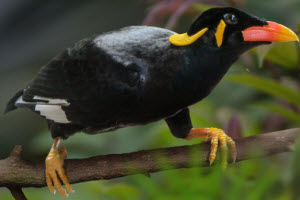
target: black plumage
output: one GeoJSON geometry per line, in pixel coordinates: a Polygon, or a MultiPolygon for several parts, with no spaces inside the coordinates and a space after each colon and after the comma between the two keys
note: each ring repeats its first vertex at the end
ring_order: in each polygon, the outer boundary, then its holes
{"type": "Polygon", "coordinates": [[[266,42],[244,42],[240,31],[251,26],[261,26],[267,24],[265,20],[254,17],[236,9],[230,8],[216,8],[203,13],[192,25],[188,33],[191,35],[206,27],[210,28],[207,32],[192,44],[184,46],[177,46],[170,43],[169,38],[174,32],[161,28],[142,26],[134,26],[125,28],[80,41],[57,56],[42,68],[36,77],[25,89],[18,93],[8,104],[6,111],[10,111],[18,107],[27,107],[47,118],[48,124],[53,137],[59,137],[66,138],[75,133],[81,131],[91,134],[105,132],[128,126],[145,124],[163,119],[165,118],[174,136],[185,138],[192,127],[187,107],[206,97],[220,80],[232,64],[245,51],[255,46],[266,42]],[[215,33],[219,22],[225,13],[234,13],[239,20],[239,24],[235,25],[226,24],[229,28],[225,29],[222,47],[216,45],[215,33]],[[58,109],[60,114],[66,114],[57,119],[44,113],[43,108],[47,105],[47,109],[55,108],[53,112],[58,109]]]}

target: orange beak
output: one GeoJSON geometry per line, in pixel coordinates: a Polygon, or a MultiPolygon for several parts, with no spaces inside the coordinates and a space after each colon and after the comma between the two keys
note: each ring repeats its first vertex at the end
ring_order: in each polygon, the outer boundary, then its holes
{"type": "Polygon", "coordinates": [[[278,24],[274,22],[269,22],[268,20],[268,25],[262,26],[256,26],[250,27],[241,32],[243,33],[244,41],[256,41],[277,42],[281,42],[298,41],[299,43],[299,39],[297,36],[293,31],[286,27],[282,25],[278,24]]]}

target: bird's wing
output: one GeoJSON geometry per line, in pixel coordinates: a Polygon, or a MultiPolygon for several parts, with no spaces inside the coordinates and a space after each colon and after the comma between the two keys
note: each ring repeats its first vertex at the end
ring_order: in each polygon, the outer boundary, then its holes
{"type": "Polygon", "coordinates": [[[124,112],[130,107],[130,102],[134,103],[139,92],[140,86],[140,73],[139,66],[132,63],[126,66],[116,61],[108,54],[96,45],[92,39],[79,41],[73,48],[66,50],[55,58],[42,68],[36,77],[28,87],[24,89],[23,95],[16,101],[16,106],[22,106],[29,107],[48,119],[60,123],[68,123],[72,122],[82,124],[115,118],[119,114],[120,110],[124,112]],[[99,119],[95,121],[95,118],[99,119]]]}
{"type": "Polygon", "coordinates": [[[103,66],[96,67],[92,66],[93,60],[92,61],[93,56],[91,46],[91,40],[85,39],[75,44],[74,48],[67,49],[52,59],[49,63],[42,67],[40,71],[32,82],[25,89],[23,96],[23,100],[28,101],[36,101],[43,100],[42,98],[60,99],[71,100],[69,99],[76,100],[82,97],[88,92],[86,87],[90,86],[86,83],[92,84],[90,83],[95,80],[94,72],[103,66]]]}
{"type": "MultiPolygon", "coordinates": [[[[28,107],[50,120],[60,123],[75,123],[87,126],[101,126],[101,123],[106,123],[108,128],[111,125],[122,121],[122,118],[127,119],[133,107],[135,107],[142,95],[144,85],[147,81],[147,71],[149,66],[153,65],[154,57],[159,57],[169,45],[168,38],[173,32],[163,29],[152,27],[141,27],[131,27],[112,32],[106,33],[90,39],[83,40],[75,44],[75,46],[64,51],[52,60],[42,68],[34,80],[24,90],[22,95],[16,101],[16,106],[28,107]]],[[[15,109],[12,105],[10,108],[15,109]]]]}

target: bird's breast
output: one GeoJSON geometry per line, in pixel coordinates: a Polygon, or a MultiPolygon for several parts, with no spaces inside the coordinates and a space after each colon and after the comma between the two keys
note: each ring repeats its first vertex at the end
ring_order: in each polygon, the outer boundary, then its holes
{"type": "Polygon", "coordinates": [[[182,109],[199,101],[206,97],[210,93],[223,77],[233,62],[220,54],[202,50],[197,52],[193,51],[188,51],[173,57],[164,65],[159,68],[154,68],[151,75],[151,82],[146,95],[147,97],[154,105],[167,112],[176,112],[176,110],[182,109]]]}

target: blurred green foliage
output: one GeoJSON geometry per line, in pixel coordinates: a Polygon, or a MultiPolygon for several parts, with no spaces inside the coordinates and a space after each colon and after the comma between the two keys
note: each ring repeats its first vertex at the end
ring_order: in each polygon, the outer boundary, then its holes
{"type": "Polygon", "coordinates": [[[294,43],[290,42],[291,43],[283,43],[277,44],[272,48],[270,50],[265,56],[265,59],[270,61],[279,66],[285,67],[285,68],[297,70],[297,69],[299,66],[299,57],[298,44],[293,42],[294,43]]]}
{"type": "Polygon", "coordinates": [[[237,75],[228,75],[225,80],[229,80],[233,81],[250,86],[256,89],[267,93],[268,94],[275,96],[273,97],[278,97],[283,99],[291,103],[299,106],[300,104],[300,92],[296,91],[284,86],[281,84],[273,80],[260,77],[248,74],[241,74],[237,75]]]}
{"type": "MultiPolygon", "coordinates": [[[[234,165],[230,165],[226,171],[222,171],[219,166],[204,168],[182,169],[153,173],[150,178],[143,175],[138,175],[110,180],[89,182],[71,185],[77,191],[70,195],[69,199],[135,200],[143,199],[156,200],[218,200],[238,200],[242,199],[253,200],[281,200],[300,199],[300,173],[300,139],[295,147],[295,152],[261,159],[245,161],[234,165]]],[[[248,136],[270,131],[299,126],[300,120],[299,108],[300,104],[300,86],[299,43],[283,43],[265,47],[249,52],[242,56],[240,60],[233,65],[225,78],[215,89],[209,97],[191,107],[192,120],[195,127],[219,127],[225,129],[233,115],[236,116],[243,136],[248,136]]],[[[163,1],[154,1],[150,4],[143,4],[138,1],[119,1],[113,2],[97,1],[83,2],[77,0],[71,8],[67,1],[56,2],[46,1],[42,3],[38,0],[19,9],[25,9],[16,16],[5,26],[0,23],[5,29],[0,34],[7,33],[11,34],[38,22],[41,27],[37,26],[34,30],[43,30],[48,34],[44,39],[30,40],[27,45],[37,43],[42,45],[19,54],[14,54],[16,62],[14,66],[17,70],[3,73],[0,86],[5,98],[0,99],[2,109],[8,97],[27,84],[42,64],[52,57],[54,52],[58,53],[60,49],[84,37],[89,33],[93,34],[127,25],[138,24],[145,18],[147,8],[151,6],[152,10],[163,1]],[[23,24],[16,20],[27,13],[32,13],[36,15],[25,18],[23,24]],[[54,21],[45,21],[39,22],[38,16],[46,12],[46,17],[54,21]],[[21,55],[25,56],[25,52],[29,52],[34,61],[23,59],[21,55]],[[51,18],[51,12],[55,13],[56,21],[51,18]],[[17,68],[30,65],[34,68],[17,68]],[[18,24],[17,28],[13,29],[13,24],[18,24]]],[[[145,149],[198,143],[200,139],[188,142],[173,137],[164,122],[161,121],[150,125],[124,128],[111,133],[90,136],[80,133],[73,136],[61,144],[67,147],[69,154],[69,158],[81,158],[103,154],[130,152],[145,149]]],[[[13,145],[21,143],[24,147],[26,158],[32,160],[44,160],[52,142],[44,122],[36,116],[25,111],[17,111],[16,113],[0,118],[2,129],[0,133],[2,139],[0,156],[5,157],[13,145]],[[12,124],[18,122],[18,127],[12,124]]],[[[258,1],[229,0],[227,1],[212,1],[210,5],[206,4],[194,4],[192,10],[186,10],[183,17],[178,20],[175,30],[180,30],[202,11],[214,6],[229,5],[233,3],[244,10],[259,16],[288,25],[300,31],[300,0],[274,0],[258,1]]],[[[42,199],[66,199],[58,195],[54,196],[45,188],[29,188],[24,191],[29,200],[42,199]]],[[[13,199],[8,190],[0,187],[0,200],[13,199]]],[[[18,40],[26,40],[18,34],[19,39],[11,40],[9,45],[14,46],[16,50],[22,50],[18,40]]],[[[174,0],[178,8],[186,1],[174,0]]],[[[26,38],[31,34],[35,36],[34,32],[25,32],[26,38]]],[[[43,35],[43,31],[39,31],[37,35],[43,35]]],[[[5,49],[4,53],[12,54],[5,49]]]]}
{"type": "Polygon", "coordinates": [[[289,120],[294,122],[298,124],[300,124],[300,115],[297,113],[291,110],[285,108],[277,104],[271,103],[257,103],[253,105],[255,105],[259,106],[263,108],[267,109],[272,112],[277,113],[283,116],[289,120]]]}

